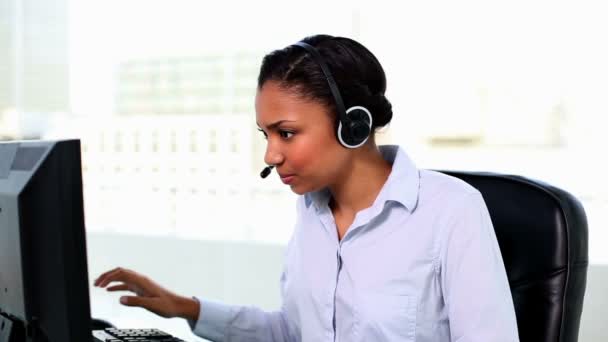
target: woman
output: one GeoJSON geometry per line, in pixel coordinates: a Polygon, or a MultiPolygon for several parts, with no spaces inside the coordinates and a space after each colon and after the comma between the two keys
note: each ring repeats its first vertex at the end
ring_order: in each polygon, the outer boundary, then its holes
{"type": "Polygon", "coordinates": [[[377,146],[374,137],[375,130],[389,123],[392,117],[391,103],[385,98],[386,78],[380,63],[365,47],[351,39],[319,35],[267,55],[262,62],[255,103],[257,123],[267,140],[265,162],[276,169],[282,181],[298,194],[296,227],[287,248],[285,268],[281,278],[283,305],[278,312],[264,312],[256,308],[232,306],[181,296],[164,289],[145,276],[120,268],[104,273],[94,283],[103,288],[116,281],[121,283],[108,287],[108,291],[129,290],[137,295],[121,297],[122,304],[142,307],[164,317],[182,317],[188,320],[195,334],[216,341],[413,341],[421,342],[476,341],[482,342],[518,341],[514,308],[501,255],[485,203],[477,190],[458,179],[436,172],[417,169],[404,150],[396,146],[377,146]]]}

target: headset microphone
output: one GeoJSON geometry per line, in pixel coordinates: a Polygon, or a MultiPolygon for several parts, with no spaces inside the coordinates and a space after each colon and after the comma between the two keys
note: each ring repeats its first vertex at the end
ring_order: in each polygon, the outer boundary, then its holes
{"type": "Polygon", "coordinates": [[[266,166],[268,167],[264,168],[260,174],[260,175],[262,178],[266,178],[271,172],[271,170],[275,167],[271,165],[272,166],[266,166]]]}

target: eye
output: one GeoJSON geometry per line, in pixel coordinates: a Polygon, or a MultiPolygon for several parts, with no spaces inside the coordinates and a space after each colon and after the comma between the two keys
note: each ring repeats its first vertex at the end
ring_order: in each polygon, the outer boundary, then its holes
{"type": "Polygon", "coordinates": [[[267,135],[262,129],[258,128],[258,131],[262,132],[264,136],[264,139],[267,139],[267,135]]]}
{"type": "Polygon", "coordinates": [[[286,131],[281,131],[279,132],[281,136],[282,137],[285,139],[289,139],[292,135],[293,137],[294,132],[286,131]]]}

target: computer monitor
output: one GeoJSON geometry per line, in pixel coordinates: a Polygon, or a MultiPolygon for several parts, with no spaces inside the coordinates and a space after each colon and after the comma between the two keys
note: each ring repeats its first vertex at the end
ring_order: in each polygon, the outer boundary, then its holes
{"type": "Polygon", "coordinates": [[[11,340],[34,342],[69,342],[92,341],[83,204],[80,144],[78,140],[59,141],[24,141],[0,142],[0,328],[0,342],[9,341],[9,333],[13,333],[11,340]]]}

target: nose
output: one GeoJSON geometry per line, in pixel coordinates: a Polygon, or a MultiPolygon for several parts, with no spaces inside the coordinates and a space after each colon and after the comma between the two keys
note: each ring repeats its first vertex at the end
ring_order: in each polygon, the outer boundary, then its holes
{"type": "Polygon", "coordinates": [[[284,156],[280,148],[277,144],[273,144],[269,138],[268,140],[266,150],[264,158],[264,162],[268,165],[278,165],[282,163],[284,159],[284,156]]]}

